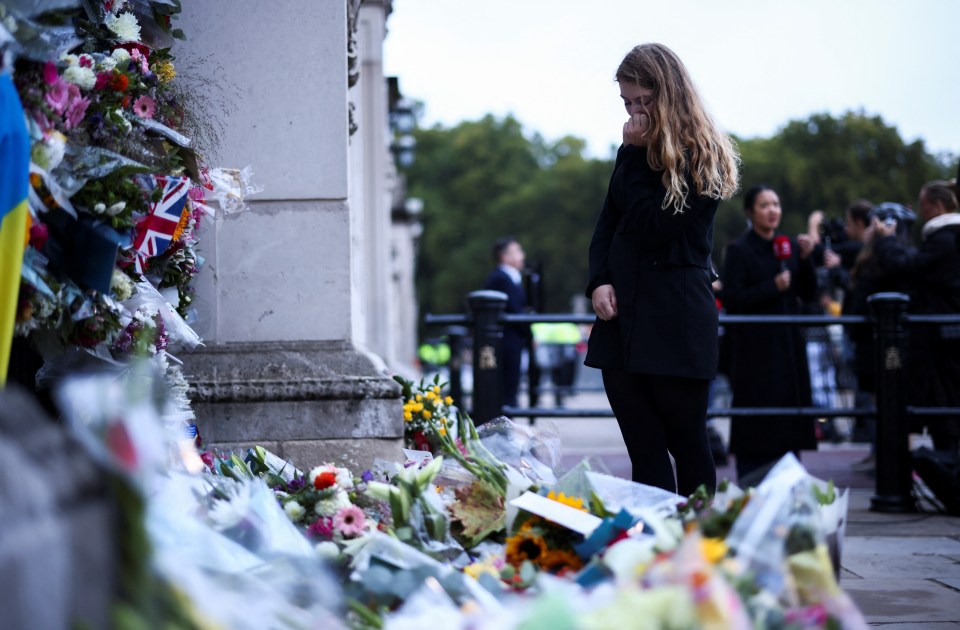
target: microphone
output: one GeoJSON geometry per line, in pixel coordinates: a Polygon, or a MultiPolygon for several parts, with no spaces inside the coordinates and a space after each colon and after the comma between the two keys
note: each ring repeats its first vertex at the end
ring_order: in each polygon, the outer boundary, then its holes
{"type": "Polygon", "coordinates": [[[773,242],[773,250],[775,258],[780,261],[782,271],[787,270],[786,261],[790,259],[792,254],[792,246],[789,237],[785,235],[778,235],[773,242]]]}

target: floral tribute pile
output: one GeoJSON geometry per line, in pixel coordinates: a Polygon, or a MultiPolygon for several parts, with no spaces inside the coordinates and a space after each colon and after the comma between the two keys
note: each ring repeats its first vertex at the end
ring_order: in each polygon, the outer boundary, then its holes
{"type": "MultiPolygon", "coordinates": [[[[329,461],[301,471],[258,445],[239,455],[201,452],[174,435],[159,449],[141,405],[127,403],[110,409],[90,410],[111,397],[97,394],[97,386],[85,383],[72,386],[73,426],[100,445],[101,457],[142,487],[146,497],[145,525],[151,548],[142,555],[181,605],[175,612],[183,627],[293,628],[308,627],[355,628],[702,628],[865,629],[863,617],[837,583],[847,495],[809,476],[796,459],[787,455],[758,487],[744,491],[726,482],[714,496],[700,490],[689,498],[595,472],[586,460],[561,475],[555,464],[557,444],[551,435],[501,418],[478,427],[443,397],[441,413],[431,413],[432,427],[421,424],[416,429],[436,438],[436,452],[404,449],[403,461],[378,461],[368,470],[358,472],[329,461]],[[117,408],[139,409],[140,418],[117,412],[117,408]]],[[[437,397],[440,384],[403,382],[406,402],[437,397]]]]}
{"type": "Polygon", "coordinates": [[[186,322],[192,314],[192,281],[202,262],[196,251],[199,225],[205,214],[214,214],[206,201],[216,193],[193,137],[210,141],[215,137],[194,93],[180,83],[171,47],[184,34],[171,24],[180,11],[180,0],[46,0],[34,3],[0,4],[0,37],[21,100],[31,141],[29,243],[25,251],[15,334],[28,337],[45,360],[37,384],[44,389],[81,364],[122,365],[139,356],[163,364],[182,416],[192,416],[183,393],[186,386],[178,367],[167,363],[172,345],[191,348],[201,342],[186,322]]]}

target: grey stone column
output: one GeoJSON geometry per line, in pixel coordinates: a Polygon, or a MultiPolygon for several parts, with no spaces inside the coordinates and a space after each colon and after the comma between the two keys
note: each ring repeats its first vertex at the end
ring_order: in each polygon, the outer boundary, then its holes
{"type": "Polygon", "coordinates": [[[347,13],[345,0],[290,0],[281,4],[244,0],[208,0],[185,4],[181,25],[189,39],[174,50],[179,74],[192,74],[211,113],[217,115],[222,140],[217,154],[205,156],[212,167],[251,167],[263,192],[249,198],[247,210],[209,222],[201,234],[200,254],[206,259],[197,282],[195,327],[206,347],[182,356],[201,433],[209,445],[232,449],[259,443],[302,468],[328,460],[363,468],[377,455],[396,460],[403,432],[399,387],[387,376],[379,356],[369,353],[363,331],[370,329],[362,305],[372,302],[364,292],[377,289],[362,278],[365,233],[380,235],[384,228],[372,224],[362,199],[351,194],[354,179],[375,180],[383,166],[353,159],[348,132],[347,13]],[[230,103],[229,112],[216,112],[220,100],[230,103]]]}

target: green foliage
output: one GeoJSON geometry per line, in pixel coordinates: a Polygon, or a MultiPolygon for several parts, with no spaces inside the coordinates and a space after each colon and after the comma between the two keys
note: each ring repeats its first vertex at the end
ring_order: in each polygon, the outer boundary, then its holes
{"type": "MultiPolygon", "coordinates": [[[[583,157],[584,141],[568,136],[550,144],[538,135],[525,136],[521,123],[509,115],[501,120],[489,115],[478,121],[463,122],[452,128],[436,127],[416,131],[417,159],[407,174],[409,194],[424,200],[423,232],[418,261],[417,279],[421,313],[463,312],[467,293],[479,289],[492,266],[491,245],[498,236],[513,235],[524,245],[528,266],[542,265],[546,299],[543,312],[569,312],[572,298],[581,294],[587,282],[587,252],[594,223],[603,201],[613,162],[583,157]]],[[[778,191],[784,209],[783,230],[790,235],[805,231],[807,215],[820,208],[830,217],[842,218],[845,207],[856,198],[912,204],[924,182],[956,173],[955,156],[934,156],[927,152],[922,141],[904,142],[896,128],[862,112],[850,112],[838,117],[823,113],[787,123],[774,137],[738,140],[743,160],[742,189],[764,182],[778,191]]],[[[714,252],[719,267],[722,249],[745,230],[741,193],[721,204],[718,212],[714,252]]]]}
{"type": "Polygon", "coordinates": [[[493,264],[491,249],[494,239],[508,234],[517,237],[526,251],[528,265],[544,264],[548,296],[547,310],[569,310],[569,296],[581,293],[586,283],[586,249],[610,172],[610,163],[582,158],[583,140],[568,137],[549,145],[539,137],[527,138],[517,119],[486,117],[478,121],[464,122],[448,130],[439,126],[417,131],[417,160],[407,173],[410,195],[424,199],[423,230],[417,276],[421,312],[462,312],[466,294],[481,287],[493,264]]]}

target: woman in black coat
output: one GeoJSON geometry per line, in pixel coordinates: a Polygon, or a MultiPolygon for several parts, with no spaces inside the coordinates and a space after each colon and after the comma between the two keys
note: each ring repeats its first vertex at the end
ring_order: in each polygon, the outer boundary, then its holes
{"type": "Polygon", "coordinates": [[[615,74],[629,119],[623,126],[623,141],[589,250],[590,278],[586,292],[598,317],[591,333],[585,365],[602,369],[605,392],[616,416],[630,457],[635,481],[688,495],[704,484],[712,492],[717,481],[706,429],[709,382],[715,375],[718,348],[717,311],[711,285],[713,278],[710,263],[714,217],[720,198],[731,197],[737,186],[738,158],[730,140],[708,116],[682,62],[667,47],[649,43],[630,50],[615,74]],[[676,462],[676,480],[670,459],[671,454],[676,462]]]}
{"type": "MultiPolygon", "coordinates": [[[[749,230],[726,248],[721,276],[723,287],[722,298],[725,309],[730,315],[791,315],[800,313],[801,303],[814,300],[816,295],[816,278],[810,255],[813,245],[808,235],[800,235],[792,244],[789,259],[781,260],[775,256],[774,242],[781,217],[779,198],[771,188],[760,185],[750,189],[745,193],[744,208],[751,225],[749,230]]],[[[780,325],[726,326],[730,342],[731,360],[730,377],[733,407],[790,407],[811,405],[811,390],[805,340],[800,328],[780,325]]],[[[774,462],[787,453],[816,448],[814,419],[773,416],[734,417],[731,423],[730,452],[736,454],[737,474],[741,478],[774,462]]]]}

